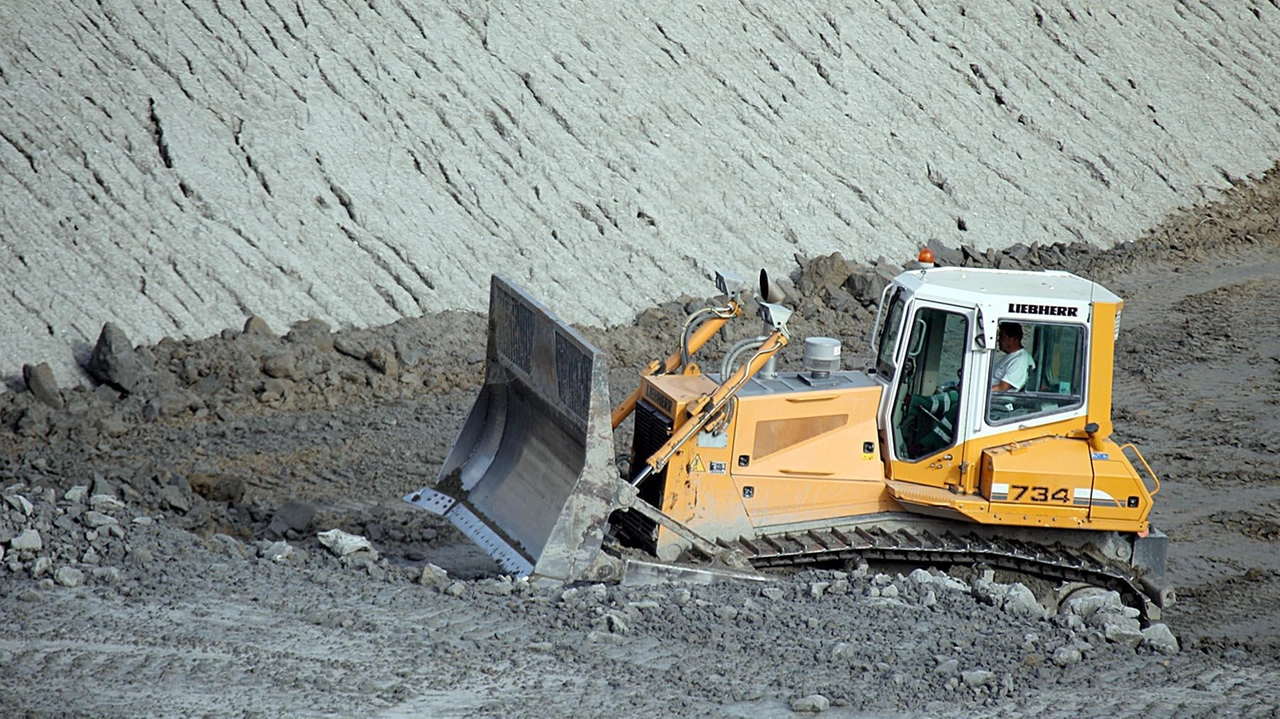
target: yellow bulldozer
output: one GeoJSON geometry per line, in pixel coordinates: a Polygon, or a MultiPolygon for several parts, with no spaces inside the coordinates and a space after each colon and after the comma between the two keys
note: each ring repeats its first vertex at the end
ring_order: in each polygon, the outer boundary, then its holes
{"type": "Polygon", "coordinates": [[[1095,282],[1064,272],[935,267],[925,253],[884,289],[873,330],[870,367],[845,370],[839,338],[804,339],[802,367],[780,371],[778,352],[793,341],[778,290],[762,270],[757,304],[766,331],[727,347],[717,373],[705,372],[692,358],[752,301],[746,281],[726,272],[715,274],[722,300],[689,316],[672,356],[644,368],[635,391],[616,406],[610,404],[604,353],[518,286],[499,276],[492,277],[484,385],[433,485],[405,496],[406,501],[446,517],[513,575],[554,582],[617,581],[660,569],[740,573],[764,568],[880,561],[919,566],[977,566],[1045,578],[1060,587],[1099,586],[1114,589],[1149,618],[1175,599],[1164,573],[1167,538],[1147,521],[1160,483],[1135,447],[1111,440],[1112,362],[1123,300],[1095,282]],[[618,462],[614,433],[628,418],[633,420],[630,462],[618,462]]]}

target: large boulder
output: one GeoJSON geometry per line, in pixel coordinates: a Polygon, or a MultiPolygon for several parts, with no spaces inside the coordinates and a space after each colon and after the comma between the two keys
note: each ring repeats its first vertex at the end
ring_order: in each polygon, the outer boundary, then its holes
{"type": "Polygon", "coordinates": [[[113,322],[107,322],[103,327],[85,368],[93,379],[123,392],[132,394],[146,390],[154,383],[156,372],[154,366],[148,366],[137,352],[125,332],[113,322]]]}

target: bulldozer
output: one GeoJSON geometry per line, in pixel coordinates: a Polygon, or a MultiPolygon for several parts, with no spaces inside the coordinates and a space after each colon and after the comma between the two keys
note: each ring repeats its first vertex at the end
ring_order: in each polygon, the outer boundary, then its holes
{"type": "Polygon", "coordinates": [[[1097,283],[1066,272],[935,266],[927,250],[883,288],[865,368],[845,369],[840,338],[806,337],[800,367],[782,371],[779,352],[793,342],[784,294],[762,269],[758,296],[734,273],[715,272],[716,301],[688,316],[671,356],[641,369],[635,390],[615,406],[611,405],[605,353],[515,283],[496,274],[491,280],[484,384],[433,484],[405,496],[406,501],[447,518],[513,575],[543,582],[611,582],[684,571],[746,576],[776,567],[837,566],[878,561],[926,567],[971,566],[1043,578],[1052,586],[1112,588],[1149,620],[1175,600],[1165,576],[1167,537],[1148,521],[1161,483],[1135,446],[1112,440],[1112,374],[1123,300],[1097,283]],[[731,322],[744,321],[748,304],[756,304],[763,330],[726,348],[717,372],[705,371],[693,358],[731,322]],[[617,456],[614,431],[632,419],[630,453],[617,456]]]}

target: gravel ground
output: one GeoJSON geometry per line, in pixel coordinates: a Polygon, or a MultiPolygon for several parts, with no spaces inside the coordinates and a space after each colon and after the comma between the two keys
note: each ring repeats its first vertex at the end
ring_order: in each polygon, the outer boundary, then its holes
{"type": "MultiPolygon", "coordinates": [[[[435,314],[366,330],[333,331],[318,321],[276,329],[257,319],[206,340],[169,340],[135,347],[119,327],[107,326],[86,366],[95,383],[61,389],[35,364],[0,402],[0,605],[7,622],[0,640],[0,714],[29,717],[325,717],[665,715],[751,717],[821,712],[837,716],[1274,716],[1280,703],[1280,481],[1273,449],[1280,443],[1280,260],[1280,172],[1269,173],[1107,252],[1072,244],[969,254],[969,262],[1064,267],[1098,278],[1127,299],[1116,368],[1116,434],[1137,443],[1163,481],[1153,519],[1171,538],[1169,567],[1181,601],[1145,631],[1106,594],[1088,595],[1055,613],[1040,607],[1027,587],[1008,578],[867,569],[773,575],[768,582],[701,585],[535,587],[509,579],[455,531],[398,498],[432,480],[480,383],[484,318],[468,313],[435,314]],[[332,529],[365,538],[369,546],[343,556],[320,540],[332,529]]],[[[855,361],[870,315],[856,281],[873,270],[830,255],[804,264],[788,279],[799,291],[795,332],[845,337],[855,361]]],[[[680,296],[615,329],[582,328],[612,356],[616,393],[638,365],[669,350],[685,305],[703,300],[680,296]]]]}

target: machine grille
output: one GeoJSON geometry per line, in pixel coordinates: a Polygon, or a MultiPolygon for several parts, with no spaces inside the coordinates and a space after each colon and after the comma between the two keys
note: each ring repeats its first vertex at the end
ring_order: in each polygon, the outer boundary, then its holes
{"type": "MultiPolygon", "coordinates": [[[[637,402],[633,415],[634,421],[634,431],[631,462],[631,480],[646,466],[645,460],[656,452],[671,436],[673,424],[671,419],[652,403],[642,399],[637,402]]],[[[624,511],[618,513],[613,522],[618,532],[619,539],[625,544],[653,552],[656,547],[656,523],[636,512],[624,511]]],[[[638,488],[638,497],[660,509],[665,485],[666,469],[648,477],[638,488]]]]}

